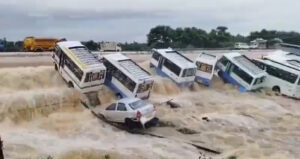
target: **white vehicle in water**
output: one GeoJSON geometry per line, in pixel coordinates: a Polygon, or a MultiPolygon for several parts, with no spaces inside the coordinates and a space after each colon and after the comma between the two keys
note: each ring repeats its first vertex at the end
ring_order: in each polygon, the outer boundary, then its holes
{"type": "Polygon", "coordinates": [[[276,92],[278,92],[285,95],[296,98],[300,98],[300,55],[295,54],[282,51],[277,51],[272,54],[264,57],[262,58],[264,59],[255,59],[254,62],[260,67],[268,73],[264,86],[271,89],[276,92]]]}
{"type": "Polygon", "coordinates": [[[250,47],[247,43],[237,42],[236,44],[235,42],[234,49],[249,49],[250,47]]]}
{"type": "Polygon", "coordinates": [[[202,52],[197,58],[195,62],[197,69],[196,74],[195,81],[203,84],[207,86],[209,86],[211,85],[211,81],[214,75],[214,70],[218,59],[217,56],[209,54],[202,52]]]}
{"type": "Polygon", "coordinates": [[[155,68],[157,74],[161,76],[170,78],[172,80],[177,84],[182,87],[188,87],[194,84],[196,69],[196,65],[189,59],[177,51],[170,49],[153,49],[153,54],[150,62],[150,66],[151,68],[155,68]]]}
{"type": "Polygon", "coordinates": [[[123,55],[123,54],[117,53],[119,54],[111,54],[103,56],[103,62],[107,69],[107,76],[105,82],[105,84],[113,90],[119,98],[128,97],[136,97],[144,99],[149,98],[152,88],[154,81],[154,80],[150,74],[145,70],[129,58],[123,55]]]}
{"type": "Polygon", "coordinates": [[[142,124],[143,127],[145,127],[145,123],[146,124],[152,121],[153,122],[157,122],[158,120],[156,117],[156,112],[155,108],[152,104],[148,103],[145,101],[138,98],[124,98],[110,105],[104,110],[100,110],[100,115],[101,115],[108,121],[120,123],[125,123],[125,124],[130,127],[135,125],[133,124],[142,124]]]}
{"type": "Polygon", "coordinates": [[[238,53],[227,53],[222,56],[222,57],[217,63],[218,73],[219,77],[223,79],[226,82],[230,83],[239,87],[240,92],[243,92],[255,90],[262,88],[264,86],[264,82],[267,75],[264,71],[257,66],[249,59],[245,56],[238,53]]]}
{"type": "Polygon", "coordinates": [[[54,63],[55,69],[59,72],[63,79],[67,82],[69,87],[73,87],[78,90],[82,93],[96,92],[101,89],[104,82],[106,69],[104,65],[84,46],[80,42],[74,41],[63,41],[65,42],[60,42],[56,44],[55,51],[52,56],[54,63]]]}

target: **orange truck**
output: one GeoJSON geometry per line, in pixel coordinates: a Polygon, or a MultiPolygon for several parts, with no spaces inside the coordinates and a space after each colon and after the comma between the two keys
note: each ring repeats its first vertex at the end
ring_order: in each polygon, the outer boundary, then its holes
{"type": "Polygon", "coordinates": [[[38,52],[47,51],[54,51],[56,43],[60,41],[58,39],[50,38],[42,38],[28,37],[24,39],[23,48],[24,51],[38,52]]]}

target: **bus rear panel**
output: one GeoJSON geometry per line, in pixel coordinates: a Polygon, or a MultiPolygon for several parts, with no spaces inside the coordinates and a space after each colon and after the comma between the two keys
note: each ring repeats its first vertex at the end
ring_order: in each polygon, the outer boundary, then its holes
{"type": "Polygon", "coordinates": [[[197,67],[196,75],[195,80],[197,82],[203,84],[207,86],[209,86],[211,85],[211,81],[214,75],[214,71],[217,60],[217,56],[205,53],[201,53],[197,59],[196,59],[195,63],[197,67]]]}

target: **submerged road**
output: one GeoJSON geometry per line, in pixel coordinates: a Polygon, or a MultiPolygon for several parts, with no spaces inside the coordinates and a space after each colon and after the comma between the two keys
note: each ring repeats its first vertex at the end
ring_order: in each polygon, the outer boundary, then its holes
{"type": "MultiPolygon", "coordinates": [[[[52,59],[51,57],[52,53],[50,52],[33,52],[35,53],[21,52],[8,53],[3,52],[5,53],[0,53],[0,67],[25,67],[34,66],[32,67],[39,66],[49,66],[53,65],[52,59]]],[[[260,57],[268,54],[274,51],[275,50],[234,50],[236,51],[228,50],[198,50],[196,51],[184,51],[183,53],[192,60],[194,60],[201,52],[205,52],[213,54],[220,56],[224,53],[233,52],[239,52],[251,58],[260,58],[260,57]]],[[[132,59],[137,62],[142,62],[147,60],[150,58],[150,54],[145,52],[141,53],[125,52],[120,52],[124,54],[125,54],[132,59]]],[[[95,54],[99,54],[98,52],[94,52],[95,54]]]]}

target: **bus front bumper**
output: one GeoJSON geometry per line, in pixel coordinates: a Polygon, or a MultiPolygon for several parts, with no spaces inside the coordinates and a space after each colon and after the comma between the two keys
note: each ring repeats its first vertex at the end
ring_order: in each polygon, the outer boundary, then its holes
{"type": "Polygon", "coordinates": [[[195,81],[205,85],[208,86],[212,85],[211,84],[211,80],[209,79],[197,76],[195,79],[195,81]]]}
{"type": "Polygon", "coordinates": [[[99,85],[87,87],[80,88],[80,92],[82,93],[97,92],[103,88],[103,84],[102,84],[100,85],[99,85]]]}

